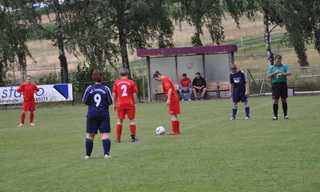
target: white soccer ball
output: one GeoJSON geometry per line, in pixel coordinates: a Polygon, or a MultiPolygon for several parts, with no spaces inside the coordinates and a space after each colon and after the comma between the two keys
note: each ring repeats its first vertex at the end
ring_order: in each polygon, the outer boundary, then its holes
{"type": "Polygon", "coordinates": [[[166,130],[165,129],[163,126],[158,126],[156,129],[156,134],[159,135],[164,135],[166,130]]]}

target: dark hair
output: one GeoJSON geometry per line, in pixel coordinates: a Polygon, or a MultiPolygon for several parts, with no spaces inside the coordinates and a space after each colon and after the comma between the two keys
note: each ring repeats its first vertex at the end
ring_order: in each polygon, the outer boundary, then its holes
{"type": "Polygon", "coordinates": [[[282,56],[281,55],[277,55],[276,54],[275,59],[282,59],[282,56]]]}
{"type": "Polygon", "coordinates": [[[159,75],[163,75],[158,71],[157,71],[153,74],[153,78],[155,78],[159,76],[159,75]]]}
{"type": "Polygon", "coordinates": [[[129,70],[125,68],[121,68],[120,71],[120,76],[124,77],[122,76],[128,76],[129,74],[129,70]]]}
{"type": "Polygon", "coordinates": [[[182,76],[185,77],[187,76],[186,73],[183,73],[182,76]]]}
{"type": "Polygon", "coordinates": [[[236,64],[232,64],[231,66],[231,70],[237,70],[237,65],[236,64]]]}
{"type": "Polygon", "coordinates": [[[93,71],[92,76],[93,81],[101,83],[102,79],[103,76],[101,71],[96,69],[96,70],[93,71]]]}
{"type": "Polygon", "coordinates": [[[201,75],[200,72],[196,72],[195,74],[201,75]]]}

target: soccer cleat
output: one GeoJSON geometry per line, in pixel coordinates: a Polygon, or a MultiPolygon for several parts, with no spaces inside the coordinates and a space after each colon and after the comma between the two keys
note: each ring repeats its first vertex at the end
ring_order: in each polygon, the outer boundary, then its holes
{"type": "Polygon", "coordinates": [[[190,99],[188,99],[188,101],[193,101],[190,99]]]}
{"type": "Polygon", "coordinates": [[[235,117],[231,117],[230,120],[235,120],[235,117]]]}
{"type": "Polygon", "coordinates": [[[35,124],[33,123],[28,124],[31,126],[35,126],[35,124]]]}
{"type": "Polygon", "coordinates": [[[18,127],[23,127],[25,125],[23,124],[19,124],[18,127]]]}
{"type": "Polygon", "coordinates": [[[278,117],[273,117],[272,121],[273,120],[278,120],[278,117]]]}
{"type": "Polygon", "coordinates": [[[284,120],[289,120],[289,117],[288,116],[284,116],[284,120]]]}
{"type": "Polygon", "coordinates": [[[122,142],[119,140],[114,141],[117,143],[118,143],[122,142]]]}
{"type": "Polygon", "coordinates": [[[138,139],[134,138],[130,141],[133,142],[138,142],[138,139]]]}
{"type": "Polygon", "coordinates": [[[199,98],[202,100],[204,100],[204,97],[199,98]]]}
{"type": "Polygon", "coordinates": [[[184,99],[181,99],[181,101],[184,101],[184,99]]]}
{"type": "Polygon", "coordinates": [[[243,119],[245,120],[249,120],[250,118],[251,117],[247,116],[243,119]]]}
{"type": "Polygon", "coordinates": [[[112,158],[113,157],[107,154],[105,154],[104,157],[106,159],[112,158]]]}
{"type": "Polygon", "coordinates": [[[86,159],[90,159],[90,156],[86,155],[85,158],[86,159]]]}
{"type": "Polygon", "coordinates": [[[195,100],[199,100],[198,96],[197,98],[196,96],[195,100]]]}

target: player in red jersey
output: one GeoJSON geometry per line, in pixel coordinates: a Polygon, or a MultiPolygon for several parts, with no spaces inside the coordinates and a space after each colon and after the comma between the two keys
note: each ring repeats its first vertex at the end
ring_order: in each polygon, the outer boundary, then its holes
{"type": "Polygon", "coordinates": [[[21,123],[17,126],[20,127],[24,126],[25,117],[26,115],[26,111],[30,111],[30,118],[29,125],[33,126],[35,125],[33,122],[34,117],[34,113],[33,113],[36,109],[35,99],[34,98],[34,93],[38,92],[39,90],[39,89],[35,84],[31,83],[31,76],[28,75],[26,78],[26,83],[23,83],[17,90],[17,92],[19,92],[23,93],[23,97],[24,99],[22,109],[22,113],[20,117],[21,123]]]}
{"type": "Polygon", "coordinates": [[[122,129],[123,123],[124,118],[125,120],[125,115],[127,115],[129,119],[130,123],[130,127],[131,139],[132,142],[136,142],[139,141],[135,138],[136,134],[136,126],[134,118],[135,118],[135,108],[137,101],[137,95],[138,89],[134,81],[128,79],[129,71],[128,69],[122,68],[121,70],[120,68],[120,73],[121,79],[115,82],[113,88],[113,90],[114,110],[117,111],[118,117],[118,122],[116,128],[116,142],[120,144],[121,138],[122,129]]]}
{"type": "Polygon", "coordinates": [[[164,94],[165,95],[167,99],[166,104],[168,105],[169,111],[170,116],[171,114],[172,128],[172,132],[168,134],[170,135],[175,135],[180,134],[179,122],[177,114],[180,114],[180,101],[178,93],[175,90],[174,86],[172,82],[168,77],[164,76],[158,71],[156,71],[153,76],[153,78],[157,81],[162,82],[164,94]]]}

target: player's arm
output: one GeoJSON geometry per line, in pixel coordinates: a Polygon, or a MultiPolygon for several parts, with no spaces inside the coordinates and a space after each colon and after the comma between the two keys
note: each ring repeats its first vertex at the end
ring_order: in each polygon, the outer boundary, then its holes
{"type": "Polygon", "coordinates": [[[135,106],[137,103],[137,94],[135,93],[133,93],[133,98],[135,106]]]}
{"type": "Polygon", "coordinates": [[[279,70],[277,70],[273,72],[270,70],[267,75],[266,77],[269,78],[271,78],[275,75],[281,73],[281,71],[279,70]]]}
{"type": "Polygon", "coordinates": [[[229,83],[229,97],[232,97],[233,89],[233,83],[229,83]]]}
{"type": "Polygon", "coordinates": [[[167,101],[166,104],[169,105],[170,103],[170,99],[172,95],[172,88],[169,88],[168,93],[167,101]]]}
{"type": "Polygon", "coordinates": [[[35,91],[34,89],[34,91],[35,93],[39,91],[40,90],[35,84],[34,86],[35,91]]]}
{"type": "Polygon", "coordinates": [[[22,85],[17,88],[17,92],[23,92],[25,86],[24,82],[22,85]]]}
{"type": "Polygon", "coordinates": [[[115,93],[112,94],[113,102],[113,107],[116,112],[117,109],[118,102],[117,99],[117,94],[115,93]]]}
{"type": "Polygon", "coordinates": [[[246,96],[250,95],[249,94],[249,92],[250,86],[249,88],[249,84],[248,80],[245,84],[245,90],[246,88],[245,95],[246,96]]]}

